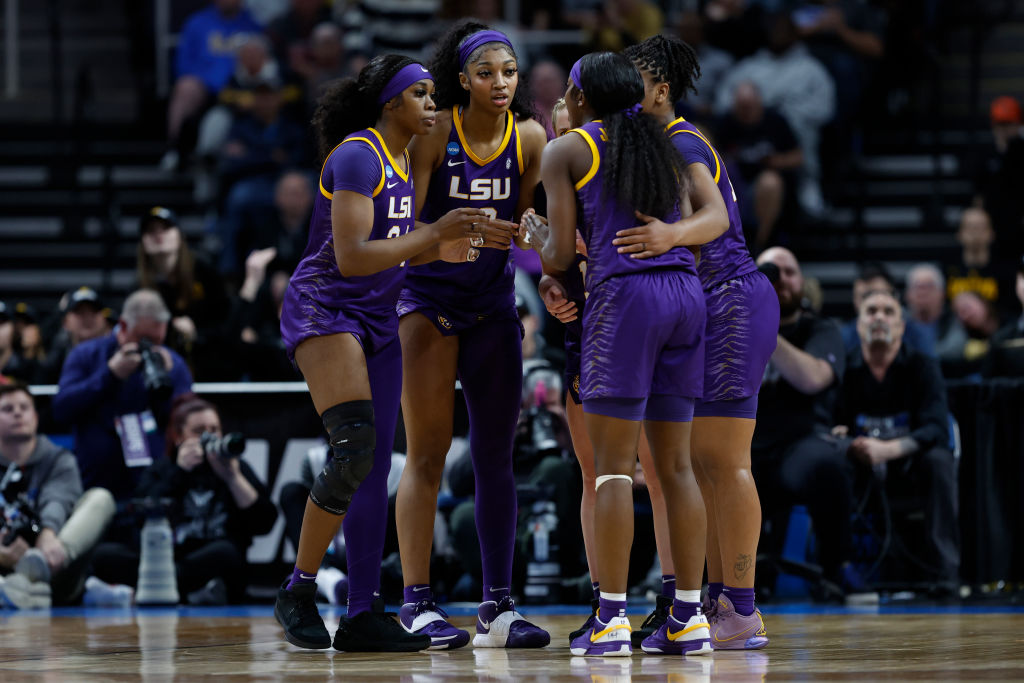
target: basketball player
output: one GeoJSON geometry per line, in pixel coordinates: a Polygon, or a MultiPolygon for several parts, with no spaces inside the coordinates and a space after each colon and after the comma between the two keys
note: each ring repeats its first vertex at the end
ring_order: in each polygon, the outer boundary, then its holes
{"type": "Polygon", "coordinates": [[[601,582],[598,614],[591,627],[570,644],[573,655],[624,656],[632,653],[629,622],[625,615],[629,547],[633,541],[632,479],[641,426],[646,432],[666,504],[674,565],[680,585],[666,624],[672,640],[690,654],[710,653],[708,623],[701,613],[699,593],[704,561],[704,506],[688,459],[693,400],[702,394],[704,307],[692,251],[676,247],[655,258],[642,260],[619,254],[612,244],[616,229],[635,222],[636,211],[677,221],[687,182],[684,162],[654,118],[640,113],[644,91],[642,77],[627,58],[609,52],[587,55],[572,67],[565,97],[574,131],[552,142],[545,151],[541,176],[548,196],[550,233],[533,213],[523,218],[548,270],[562,273],[574,265],[578,201],[582,208],[581,232],[587,247],[587,314],[583,322],[580,393],[588,435],[595,451],[596,491],[595,517],[596,563],[601,582]]]}
{"type": "MultiPolygon", "coordinates": [[[[694,411],[692,449],[696,473],[707,510],[708,530],[707,563],[709,581],[708,612],[714,649],[760,649],[768,644],[761,613],[754,607],[754,565],[761,520],[760,502],[750,468],[750,448],[755,422],[758,390],[765,367],[775,347],[779,316],[778,299],[768,278],[758,271],[745,243],[736,197],[720,155],[694,125],[674,115],[673,105],[691,89],[700,72],[693,49],[682,40],[658,35],[626,50],[645,80],[644,109],[664,124],[669,136],[686,161],[692,182],[689,197],[695,212],[672,227],[657,221],[619,232],[615,241],[621,253],[643,260],[674,246],[700,244],[718,232],[721,236],[702,246],[698,268],[707,308],[704,392],[694,411]]],[[[644,651],[669,652],[676,651],[660,632],[643,644],[644,651]]]]}
{"type": "Polygon", "coordinates": [[[292,277],[283,306],[281,329],[287,350],[307,381],[312,399],[329,436],[332,456],[312,487],[304,515],[293,576],[280,588],[274,610],[289,642],[304,648],[327,648],[333,643],[315,607],[315,577],[326,549],[344,520],[350,582],[348,613],[343,617],[333,642],[334,648],[349,651],[413,651],[429,647],[429,638],[409,634],[373,604],[379,585],[387,506],[386,485],[400,396],[401,362],[395,305],[409,259],[429,260],[441,256],[464,261],[474,256],[467,234],[480,245],[481,234],[497,237],[494,244],[508,249],[508,230],[488,227],[485,212],[470,208],[460,209],[429,225],[413,230],[414,189],[407,146],[412,136],[426,134],[436,122],[432,77],[424,67],[403,56],[387,55],[373,59],[355,79],[345,79],[326,93],[313,117],[324,161],[305,255],[292,277]]]}
{"type": "MultiPolygon", "coordinates": [[[[487,249],[474,263],[434,264],[410,269],[398,306],[404,366],[402,408],[409,450],[398,492],[396,518],[406,592],[400,618],[407,631],[430,635],[434,649],[452,649],[468,644],[469,632],[451,626],[435,603],[430,586],[429,568],[437,495],[446,456],[451,443],[456,380],[461,381],[469,415],[471,455],[475,474],[475,518],[481,549],[483,591],[473,643],[475,647],[546,647],[549,634],[525,620],[516,610],[510,592],[517,509],[512,466],[513,441],[522,390],[522,328],[515,309],[513,264],[509,253],[487,249]]],[[[454,26],[443,38],[430,66],[437,79],[438,123],[428,136],[416,139],[410,149],[416,186],[416,212],[428,224],[453,210],[470,207],[498,220],[513,221],[532,203],[546,134],[540,124],[530,118],[530,109],[519,87],[517,57],[506,35],[478,23],[468,21],[454,26]]]]}

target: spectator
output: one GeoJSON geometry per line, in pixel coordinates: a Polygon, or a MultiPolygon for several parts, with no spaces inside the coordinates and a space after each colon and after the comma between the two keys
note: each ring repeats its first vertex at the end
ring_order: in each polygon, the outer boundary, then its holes
{"type": "Polygon", "coordinates": [[[252,251],[246,259],[246,277],[236,300],[228,329],[238,331],[235,341],[237,353],[233,354],[239,365],[237,374],[251,381],[272,381],[301,380],[301,376],[287,357],[280,331],[281,307],[291,271],[275,270],[268,276],[268,266],[272,266],[277,254],[275,246],[252,251]]]}
{"type": "Polygon", "coordinates": [[[314,110],[316,104],[325,92],[330,83],[340,78],[357,74],[366,61],[346,55],[343,40],[343,34],[339,26],[331,22],[324,22],[315,27],[309,41],[309,59],[308,68],[303,75],[306,94],[306,110],[311,114],[314,110]]]}
{"type": "MultiPolygon", "coordinates": [[[[1016,377],[1024,377],[1024,312],[1019,317],[996,332],[991,338],[989,353],[983,370],[985,375],[1001,377],[1009,376],[1016,377]]],[[[1018,301],[1024,307],[1024,258],[1018,265],[1015,290],[1018,301]]]]}
{"type": "Polygon", "coordinates": [[[993,247],[996,238],[989,215],[984,209],[974,207],[963,210],[956,237],[962,247],[960,263],[947,268],[947,296],[952,303],[962,292],[974,292],[984,300],[996,306],[1000,311],[1012,309],[1013,305],[1009,276],[1003,263],[996,260],[993,253],[993,247]]]}
{"type": "Polygon", "coordinates": [[[176,55],[176,80],[168,103],[167,128],[169,150],[161,161],[161,167],[169,170],[179,168],[191,145],[183,145],[182,132],[187,122],[197,122],[199,117],[226,84],[235,66],[235,54],[238,47],[249,35],[260,33],[262,29],[244,8],[242,0],[213,0],[211,6],[190,16],[183,27],[176,55]]]}
{"type": "Polygon", "coordinates": [[[710,0],[704,7],[704,23],[709,43],[729,53],[736,59],[748,57],[764,45],[765,39],[763,26],[764,22],[764,9],[759,2],[742,0],[710,0]]]}
{"type": "Polygon", "coordinates": [[[986,356],[989,351],[990,339],[999,328],[999,318],[991,301],[986,300],[976,291],[967,290],[957,294],[952,303],[952,308],[968,336],[964,349],[963,359],[966,363],[954,376],[979,372],[986,356]]]}
{"type": "MultiPolygon", "coordinates": [[[[860,310],[861,303],[865,294],[872,291],[884,291],[896,295],[895,281],[888,269],[882,262],[870,261],[861,265],[852,287],[852,303],[855,317],[843,324],[842,329],[844,345],[848,355],[860,347],[860,339],[858,333],[856,312],[860,310]]],[[[904,342],[908,347],[934,357],[935,353],[933,345],[929,343],[929,337],[915,321],[909,319],[909,315],[903,315],[905,321],[904,342]]]]}
{"type": "Polygon", "coordinates": [[[1024,184],[1024,143],[1021,108],[1019,101],[1009,96],[1001,96],[992,101],[990,108],[992,143],[984,155],[982,167],[976,177],[975,196],[991,216],[995,228],[998,253],[1015,255],[1024,253],[1024,195],[1019,191],[1024,184]]]}
{"type": "Polygon", "coordinates": [[[62,329],[55,338],[46,359],[40,365],[34,381],[41,384],[55,384],[59,379],[65,359],[72,349],[82,342],[97,338],[109,333],[108,319],[109,309],[105,308],[96,291],[84,286],[69,292],[63,296],[59,307],[62,313],[62,329]]]}
{"type": "Polygon", "coordinates": [[[779,300],[781,316],[777,347],[766,370],[759,396],[757,418],[752,444],[752,469],[766,520],[778,519],[777,513],[796,503],[807,506],[818,541],[818,559],[826,577],[848,594],[865,592],[862,581],[849,563],[852,555],[851,516],[853,509],[852,476],[845,459],[845,445],[831,435],[835,404],[845,366],[842,336],[836,324],[802,309],[803,278],[797,258],[785,248],[773,247],[760,254],[757,265],[774,264],[779,273],[774,283],[779,300]]]}
{"type": "Polygon", "coordinates": [[[722,154],[735,164],[743,183],[752,189],[748,196],[741,198],[744,225],[755,228],[756,234],[749,241],[756,253],[767,247],[789,197],[794,198],[799,171],[804,163],[803,153],[786,119],[772,109],[765,109],[757,86],[750,81],[737,83],[731,110],[716,121],[715,136],[721,143],[722,154]]]}
{"type": "Polygon", "coordinates": [[[885,50],[883,39],[886,26],[885,11],[864,0],[817,0],[801,3],[792,15],[801,36],[813,56],[823,63],[837,85],[837,118],[848,118],[857,112],[863,95],[868,86],[877,61],[883,57],[885,50]]]}
{"type": "Polygon", "coordinates": [[[193,380],[184,361],[178,354],[161,346],[166,336],[170,313],[157,292],[143,289],[132,293],[125,301],[120,319],[112,334],[81,343],[70,352],[62,370],[58,390],[52,404],[55,420],[72,427],[75,441],[75,453],[85,488],[100,486],[109,490],[119,502],[128,499],[135,488],[141,468],[151,464],[153,455],[164,452],[164,438],[159,426],[166,424],[171,399],[148,389],[142,368],[143,360],[140,350],[140,342],[151,344],[156,356],[154,365],[161,360],[167,373],[172,396],[189,391],[193,380]]]}
{"type": "Polygon", "coordinates": [[[906,278],[906,302],[910,320],[917,324],[925,340],[924,348],[933,348],[935,357],[942,363],[958,360],[963,358],[967,335],[956,316],[946,304],[944,276],[935,265],[923,263],[913,266],[908,272],[906,278]]]}
{"type": "MultiPolygon", "coordinates": [[[[254,536],[268,533],[276,521],[277,512],[265,485],[240,457],[217,453],[202,439],[222,436],[220,416],[214,406],[193,394],[184,394],[176,399],[170,415],[166,438],[166,449],[143,474],[136,491],[137,497],[172,500],[168,516],[174,532],[174,552],[178,587],[185,603],[202,605],[243,602],[248,583],[247,550],[254,536]]],[[[140,547],[126,544],[104,543],[97,550],[94,560],[95,574],[104,581],[137,586],[140,547]]]]}
{"type": "Polygon", "coordinates": [[[13,315],[15,344],[23,359],[35,367],[45,358],[45,351],[42,332],[39,323],[39,319],[36,309],[31,305],[25,302],[16,302],[13,307],[13,315]]]}
{"type": "Polygon", "coordinates": [[[0,300],[0,384],[13,380],[30,381],[35,371],[35,364],[22,357],[17,347],[14,322],[10,311],[5,303],[0,300]]]}
{"type": "Polygon", "coordinates": [[[536,62],[530,72],[528,80],[536,111],[536,118],[544,127],[548,135],[549,140],[556,137],[549,114],[565,92],[567,75],[564,69],[557,63],[548,59],[543,59],[536,62]]]}
{"type": "Polygon", "coordinates": [[[168,345],[184,357],[196,375],[205,380],[222,378],[224,328],[230,305],[224,281],[213,266],[204,258],[195,256],[189,248],[178,224],[177,215],[163,207],[153,207],[140,221],[140,240],[137,247],[137,278],[139,287],[157,290],[172,317],[168,345]]]}
{"type": "Polygon", "coordinates": [[[824,207],[820,187],[820,165],[818,153],[820,128],[833,119],[835,111],[835,85],[830,75],[800,41],[795,27],[789,15],[776,15],[769,21],[768,46],[738,63],[728,74],[720,85],[716,94],[715,112],[723,115],[731,107],[736,86],[743,81],[750,81],[756,85],[767,107],[776,108],[786,119],[800,143],[804,156],[804,167],[798,194],[801,206],[811,215],[819,215],[824,207]]]}
{"type": "MultiPolygon", "coordinates": [[[[116,510],[111,493],[101,488],[93,488],[83,494],[78,468],[73,454],[38,433],[38,418],[33,397],[25,386],[11,383],[0,387],[0,477],[0,492],[7,508],[5,517],[19,499],[28,508],[29,514],[38,524],[38,535],[34,537],[29,529],[17,534],[12,542],[0,546],[0,597],[0,605],[12,605],[17,608],[50,607],[51,603],[66,604],[80,597],[85,581],[85,572],[91,552],[116,510]]],[[[8,519],[0,537],[4,538],[18,528],[8,519]]]]}
{"type": "Polygon", "coordinates": [[[693,11],[683,12],[679,20],[677,32],[680,38],[693,47],[696,52],[700,69],[699,77],[695,84],[697,91],[688,93],[687,97],[676,104],[677,112],[692,118],[704,121],[710,118],[714,101],[714,95],[719,84],[735,61],[729,53],[711,45],[705,39],[704,31],[705,21],[699,13],[693,11]]]}
{"type": "Polygon", "coordinates": [[[592,33],[595,49],[619,52],[629,45],[637,44],[661,32],[664,26],[664,16],[657,4],[648,0],[606,0],[594,26],[584,26],[592,33]]]}
{"type": "Polygon", "coordinates": [[[935,583],[937,591],[946,596],[956,595],[959,587],[959,528],[955,461],[949,448],[948,411],[943,380],[936,360],[902,346],[903,312],[898,300],[889,291],[871,291],[862,298],[857,324],[861,342],[860,349],[850,355],[844,376],[835,435],[853,437],[846,454],[883,477],[885,490],[891,497],[913,490],[923,499],[925,534],[929,579],[935,583]]]}
{"type": "Polygon", "coordinates": [[[269,210],[262,207],[243,207],[239,234],[237,239],[239,247],[235,257],[238,263],[243,263],[250,252],[255,249],[276,248],[276,258],[270,267],[272,271],[281,270],[290,275],[301,259],[308,240],[308,228],[313,205],[313,189],[308,174],[298,171],[289,171],[284,173],[276,183],[274,194],[274,206],[269,210]]]}
{"type": "Polygon", "coordinates": [[[291,0],[287,11],[269,24],[266,32],[273,46],[274,55],[278,63],[286,66],[288,70],[304,79],[308,78],[312,66],[311,53],[311,38],[314,30],[318,25],[331,21],[331,12],[325,0],[291,0]]]}

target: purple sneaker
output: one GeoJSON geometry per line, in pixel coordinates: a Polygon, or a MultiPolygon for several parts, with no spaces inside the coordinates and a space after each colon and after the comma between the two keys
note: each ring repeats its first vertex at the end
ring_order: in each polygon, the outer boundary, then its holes
{"type": "Polygon", "coordinates": [[[399,615],[402,626],[408,633],[431,636],[431,643],[428,649],[434,650],[453,649],[465,646],[469,641],[469,635],[468,631],[456,628],[446,621],[448,616],[431,598],[414,603],[406,603],[401,606],[399,615]]]}
{"type": "Polygon", "coordinates": [[[701,611],[708,620],[709,624],[713,625],[717,617],[718,609],[718,605],[717,601],[712,602],[707,593],[705,593],[701,602],[701,611]]]}
{"type": "Polygon", "coordinates": [[[760,611],[755,608],[754,612],[747,616],[743,616],[736,612],[729,598],[723,593],[718,600],[717,617],[711,629],[711,641],[715,650],[754,650],[764,648],[768,643],[763,619],[760,611]]]}
{"type": "Polygon", "coordinates": [[[571,654],[575,656],[632,656],[632,649],[630,635],[632,630],[627,617],[612,617],[607,624],[595,616],[592,628],[573,640],[571,644],[571,654]]]}
{"type": "Polygon", "coordinates": [[[697,655],[710,654],[712,650],[710,639],[710,627],[705,616],[701,614],[694,615],[686,623],[682,623],[670,614],[664,624],[653,634],[644,640],[641,647],[645,653],[654,654],[689,655],[697,655]]]}
{"type": "Polygon", "coordinates": [[[478,619],[476,627],[476,634],[473,640],[474,647],[504,648],[538,648],[547,646],[550,642],[549,633],[525,620],[515,609],[514,601],[506,595],[499,602],[489,601],[481,603],[478,609],[478,619]]]}

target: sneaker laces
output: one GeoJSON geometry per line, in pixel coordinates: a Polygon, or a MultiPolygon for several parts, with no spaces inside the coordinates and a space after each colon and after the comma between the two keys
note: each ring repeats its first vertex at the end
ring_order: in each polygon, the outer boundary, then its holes
{"type": "Polygon", "coordinates": [[[514,612],[516,611],[513,599],[509,595],[505,595],[497,604],[496,611],[499,614],[508,611],[514,612]]]}
{"type": "Polygon", "coordinates": [[[449,619],[449,615],[431,599],[424,599],[417,603],[412,612],[417,616],[425,612],[435,612],[445,619],[449,619]]]}

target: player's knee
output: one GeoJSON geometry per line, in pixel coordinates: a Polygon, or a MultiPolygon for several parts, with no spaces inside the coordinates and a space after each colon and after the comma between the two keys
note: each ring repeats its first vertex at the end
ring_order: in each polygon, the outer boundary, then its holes
{"type": "Polygon", "coordinates": [[[373,469],[376,437],[372,402],[368,400],[344,402],[331,407],[322,416],[325,427],[328,431],[331,450],[330,456],[324,468],[317,477],[310,492],[310,497],[316,505],[330,513],[340,515],[346,512],[355,492],[373,469]]]}
{"type": "Polygon", "coordinates": [[[765,169],[757,177],[755,183],[757,190],[762,193],[781,194],[784,189],[784,180],[780,173],[772,169],[765,169]]]}

